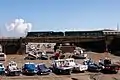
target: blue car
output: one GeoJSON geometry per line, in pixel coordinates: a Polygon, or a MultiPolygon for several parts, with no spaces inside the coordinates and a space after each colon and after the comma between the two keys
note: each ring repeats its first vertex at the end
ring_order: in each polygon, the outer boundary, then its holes
{"type": "Polygon", "coordinates": [[[23,65],[22,72],[24,74],[36,74],[36,64],[34,63],[28,63],[30,62],[26,63],[23,65]]]}
{"type": "Polygon", "coordinates": [[[0,63],[0,75],[4,75],[5,73],[5,68],[3,64],[4,63],[0,63]]]}
{"type": "Polygon", "coordinates": [[[88,65],[88,71],[97,72],[101,71],[101,68],[98,64],[91,60],[88,60],[83,62],[84,65],[88,65]]]}
{"type": "Polygon", "coordinates": [[[48,68],[46,66],[44,63],[41,63],[37,65],[37,74],[40,75],[44,74],[47,75],[52,71],[48,68]]]}

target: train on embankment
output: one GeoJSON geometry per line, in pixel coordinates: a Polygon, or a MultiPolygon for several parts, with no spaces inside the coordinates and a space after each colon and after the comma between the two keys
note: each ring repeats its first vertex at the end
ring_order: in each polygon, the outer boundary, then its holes
{"type": "Polygon", "coordinates": [[[79,46],[92,51],[98,52],[102,52],[106,51],[117,52],[115,51],[119,52],[120,48],[120,31],[112,30],[97,30],[93,31],[68,31],[62,32],[46,31],[30,32],[28,32],[27,36],[23,38],[23,37],[17,39],[11,38],[12,39],[7,38],[3,39],[0,39],[0,44],[1,44],[3,48],[3,52],[10,54],[11,53],[16,53],[20,51],[24,52],[25,51],[24,48],[25,50],[25,45],[30,42],[39,43],[53,43],[53,42],[57,44],[57,45],[66,43],[75,44],[77,46],[79,46]]]}

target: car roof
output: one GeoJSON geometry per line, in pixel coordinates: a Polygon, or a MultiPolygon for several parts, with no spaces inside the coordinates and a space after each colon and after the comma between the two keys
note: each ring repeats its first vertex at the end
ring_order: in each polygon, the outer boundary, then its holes
{"type": "Polygon", "coordinates": [[[26,63],[24,64],[34,64],[36,63],[28,62],[26,63]]]}
{"type": "Polygon", "coordinates": [[[74,58],[68,58],[66,59],[62,59],[54,60],[55,62],[62,61],[70,60],[74,60],[74,58]]]}
{"type": "Polygon", "coordinates": [[[0,53],[0,55],[2,54],[6,54],[4,53],[0,53]]]}
{"type": "Polygon", "coordinates": [[[74,58],[67,58],[69,59],[65,59],[68,60],[74,60],[74,58]]]}

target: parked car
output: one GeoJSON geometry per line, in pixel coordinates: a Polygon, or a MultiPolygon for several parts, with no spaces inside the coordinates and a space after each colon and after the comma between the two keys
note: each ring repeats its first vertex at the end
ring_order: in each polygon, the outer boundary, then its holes
{"type": "Polygon", "coordinates": [[[3,64],[4,63],[0,63],[0,75],[4,75],[5,73],[5,68],[3,64]]]}
{"type": "Polygon", "coordinates": [[[101,71],[101,67],[96,63],[92,60],[90,59],[88,59],[83,62],[84,65],[88,65],[88,71],[97,72],[101,71]]]}
{"type": "Polygon", "coordinates": [[[85,54],[76,54],[72,55],[72,58],[77,59],[86,59],[87,55],[88,54],[83,53],[85,54]]]}
{"type": "Polygon", "coordinates": [[[74,62],[76,61],[72,58],[67,58],[69,59],[65,59],[66,63],[65,66],[68,66],[73,67],[72,71],[75,72],[83,72],[87,70],[88,68],[88,66],[86,65],[81,64],[74,62]]]}
{"type": "Polygon", "coordinates": [[[20,68],[18,68],[17,63],[13,61],[11,61],[8,65],[5,71],[6,71],[6,75],[9,76],[18,76],[22,73],[21,72],[20,68]]]}
{"type": "Polygon", "coordinates": [[[43,60],[48,60],[48,54],[47,56],[46,52],[38,52],[39,56],[38,59],[43,60]]]}
{"type": "Polygon", "coordinates": [[[37,65],[37,74],[40,75],[45,74],[46,75],[50,74],[51,70],[47,67],[46,66],[44,63],[41,63],[37,65]]]}
{"type": "Polygon", "coordinates": [[[25,56],[24,60],[37,60],[39,57],[38,53],[33,51],[31,51],[27,53],[27,56],[25,56]]]}
{"type": "Polygon", "coordinates": [[[0,61],[5,61],[6,59],[6,54],[4,53],[0,53],[0,61]]]}
{"type": "Polygon", "coordinates": [[[27,75],[32,74],[33,75],[37,73],[36,68],[36,64],[34,63],[28,62],[24,64],[22,68],[22,73],[26,75],[29,74],[27,75]]]}
{"type": "Polygon", "coordinates": [[[85,50],[79,49],[81,50],[74,50],[74,55],[72,55],[72,58],[77,59],[86,59],[87,58],[87,54],[83,51],[85,50]]]}
{"type": "Polygon", "coordinates": [[[57,59],[59,60],[54,60],[52,64],[52,71],[57,74],[66,74],[70,75],[72,71],[72,68],[74,68],[70,66],[66,66],[64,65],[65,61],[64,59],[57,59]]]}
{"type": "Polygon", "coordinates": [[[32,52],[28,52],[26,58],[25,56],[24,60],[48,60],[48,55],[44,52],[38,52],[30,51],[32,52]]]}
{"type": "Polygon", "coordinates": [[[100,60],[99,63],[100,67],[101,66],[103,74],[104,73],[118,73],[120,66],[120,65],[112,63],[113,62],[109,59],[103,59],[105,60],[100,60]]]}

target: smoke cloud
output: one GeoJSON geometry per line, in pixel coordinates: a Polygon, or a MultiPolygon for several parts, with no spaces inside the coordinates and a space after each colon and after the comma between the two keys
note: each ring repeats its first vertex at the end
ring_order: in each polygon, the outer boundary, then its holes
{"type": "Polygon", "coordinates": [[[26,35],[27,33],[27,32],[31,31],[32,27],[32,24],[30,23],[25,22],[25,20],[23,19],[15,19],[14,21],[8,24],[7,22],[6,26],[5,24],[7,31],[12,32],[16,33],[14,34],[19,34],[26,35]]]}

